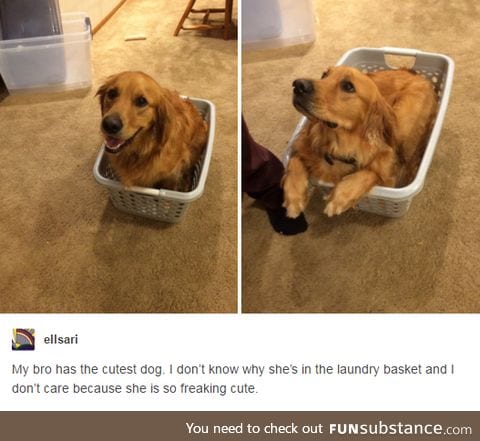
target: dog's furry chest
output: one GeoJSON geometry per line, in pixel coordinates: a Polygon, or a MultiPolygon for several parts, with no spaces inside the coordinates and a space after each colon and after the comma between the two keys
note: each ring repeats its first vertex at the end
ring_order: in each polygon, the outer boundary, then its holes
{"type": "Polygon", "coordinates": [[[148,187],[152,187],[166,178],[177,180],[181,178],[184,163],[172,158],[160,151],[154,155],[142,156],[136,151],[122,153],[119,156],[109,155],[111,164],[114,170],[124,185],[129,186],[134,185],[148,187]]]}
{"type": "Polygon", "coordinates": [[[366,147],[360,146],[358,137],[323,127],[323,123],[318,123],[313,125],[303,133],[304,141],[296,146],[301,148],[299,154],[303,157],[309,171],[316,178],[326,182],[336,183],[345,176],[356,171],[362,165],[365,158],[357,153],[366,147]]]}

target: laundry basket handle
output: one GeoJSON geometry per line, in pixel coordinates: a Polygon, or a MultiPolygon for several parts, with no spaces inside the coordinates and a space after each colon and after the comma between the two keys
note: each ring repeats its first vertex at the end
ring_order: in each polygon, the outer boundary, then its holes
{"type": "Polygon", "coordinates": [[[415,57],[422,52],[414,49],[404,48],[388,47],[384,47],[380,49],[386,54],[405,56],[411,56],[415,57]]]}

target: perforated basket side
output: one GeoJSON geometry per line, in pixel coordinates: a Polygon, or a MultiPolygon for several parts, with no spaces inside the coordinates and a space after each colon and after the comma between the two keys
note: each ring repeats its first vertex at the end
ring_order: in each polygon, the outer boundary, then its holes
{"type": "Polygon", "coordinates": [[[162,221],[174,223],[179,222],[183,217],[190,203],[182,201],[140,194],[129,191],[114,190],[110,188],[109,190],[112,203],[117,209],[136,215],[162,221]]]}
{"type": "Polygon", "coordinates": [[[405,200],[401,201],[391,200],[384,198],[377,198],[368,196],[361,199],[357,204],[357,208],[363,211],[378,214],[387,217],[397,218],[401,217],[406,214],[411,204],[412,198],[405,200]]]}
{"type": "MultiPolygon", "coordinates": [[[[125,189],[114,185],[107,186],[112,203],[117,209],[136,215],[162,221],[175,223],[180,221],[183,217],[188,207],[190,202],[180,199],[171,198],[160,195],[143,194],[125,189]]],[[[105,154],[103,154],[98,169],[100,175],[104,178],[112,183],[118,183],[118,179],[115,174],[105,154]]],[[[201,174],[204,155],[196,165],[194,169],[192,181],[191,190],[196,188],[201,174]]]]}

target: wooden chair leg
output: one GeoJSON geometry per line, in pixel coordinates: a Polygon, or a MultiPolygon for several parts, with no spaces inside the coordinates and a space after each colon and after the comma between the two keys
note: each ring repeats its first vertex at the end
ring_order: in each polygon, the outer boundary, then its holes
{"type": "Polygon", "coordinates": [[[174,36],[178,36],[179,33],[182,28],[184,22],[188,16],[190,12],[193,8],[194,4],[195,4],[196,0],[189,0],[189,2],[180,20],[174,33],[174,36]]]}
{"type": "Polygon", "coordinates": [[[232,22],[232,18],[233,0],[226,0],[225,5],[225,9],[224,30],[224,39],[227,40],[229,39],[230,26],[232,22]]]}

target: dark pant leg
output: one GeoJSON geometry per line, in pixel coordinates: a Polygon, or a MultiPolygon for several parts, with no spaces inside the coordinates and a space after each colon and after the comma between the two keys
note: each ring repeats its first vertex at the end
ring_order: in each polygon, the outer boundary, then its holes
{"type": "Polygon", "coordinates": [[[281,207],[283,202],[283,191],[280,184],[284,171],[283,165],[277,157],[267,149],[254,141],[248,130],[246,123],[242,116],[242,191],[246,192],[251,197],[262,201],[266,208],[273,209],[281,207]]]}

